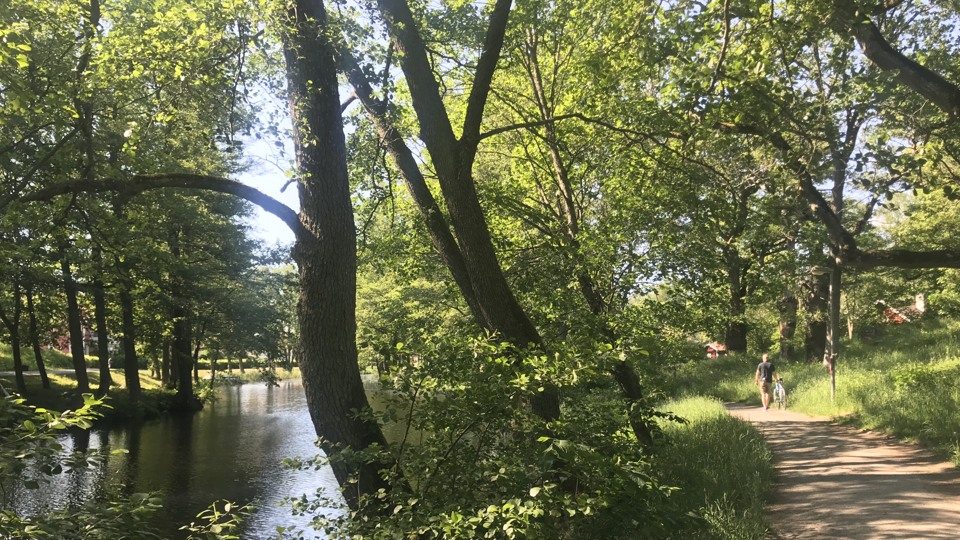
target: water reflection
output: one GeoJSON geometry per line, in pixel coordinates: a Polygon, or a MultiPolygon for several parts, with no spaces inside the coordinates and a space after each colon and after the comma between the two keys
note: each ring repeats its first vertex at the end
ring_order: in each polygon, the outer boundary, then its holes
{"type": "Polygon", "coordinates": [[[319,452],[314,445],[316,436],[307,410],[301,381],[281,381],[279,388],[253,384],[221,388],[219,399],[197,415],[166,417],[140,425],[74,434],[62,441],[68,451],[86,449],[127,449],[127,454],[108,454],[102,463],[88,470],[61,475],[54,478],[52,485],[39,490],[16,489],[13,498],[18,511],[33,514],[95,498],[116,485],[126,494],[151,491],[161,493],[163,509],[155,521],[169,539],[183,537],[178,528],[215,500],[226,499],[242,504],[255,500],[261,501],[241,537],[251,539],[266,538],[279,526],[297,525],[305,528],[308,520],[291,516],[289,509],[276,505],[282,498],[313,494],[320,487],[335,495],[337,485],[331,470],[296,472],[284,470],[279,463],[286,457],[310,457],[319,452]]]}

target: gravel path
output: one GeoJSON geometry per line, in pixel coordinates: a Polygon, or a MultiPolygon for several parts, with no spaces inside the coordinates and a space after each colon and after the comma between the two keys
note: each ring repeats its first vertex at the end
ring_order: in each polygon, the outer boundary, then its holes
{"type": "Polygon", "coordinates": [[[916,446],[902,443],[882,435],[834,424],[825,418],[814,418],[789,411],[765,410],[755,406],[727,405],[731,414],[754,423],[765,437],[772,451],[777,475],[768,510],[774,539],[960,539],[960,471],[916,446]]]}

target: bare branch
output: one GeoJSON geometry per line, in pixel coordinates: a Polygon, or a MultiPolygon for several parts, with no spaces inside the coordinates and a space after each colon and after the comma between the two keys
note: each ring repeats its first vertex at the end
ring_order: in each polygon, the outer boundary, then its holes
{"type": "Polygon", "coordinates": [[[277,200],[252,187],[234,180],[214,176],[186,173],[170,173],[166,174],[136,175],[127,179],[91,180],[82,179],[65,182],[48,186],[24,195],[0,199],[0,210],[4,209],[13,201],[23,202],[44,201],[66,194],[118,192],[123,197],[131,197],[146,191],[164,188],[180,188],[212,191],[234,195],[249,201],[281,219],[299,237],[309,233],[300,220],[296,212],[277,200]]]}

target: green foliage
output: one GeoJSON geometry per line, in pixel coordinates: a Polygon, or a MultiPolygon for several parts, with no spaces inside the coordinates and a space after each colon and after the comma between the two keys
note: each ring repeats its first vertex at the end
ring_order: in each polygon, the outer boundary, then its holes
{"type": "Polygon", "coordinates": [[[658,476],[665,483],[678,486],[671,496],[681,512],[689,512],[701,516],[701,520],[686,522],[689,528],[673,534],[672,538],[765,539],[767,531],[763,508],[773,474],[772,456],[761,435],[752,425],[730,416],[719,401],[701,397],[693,397],[665,402],[660,408],[684,419],[683,423],[668,422],[662,427],[664,438],[655,453],[652,462],[658,476]]]}
{"type": "Polygon", "coordinates": [[[189,533],[189,540],[237,540],[241,537],[237,535],[244,520],[248,518],[255,508],[251,504],[238,507],[229,501],[216,501],[196,516],[200,520],[184,526],[179,529],[189,533]]]}
{"type": "MultiPolygon", "coordinates": [[[[816,416],[831,416],[864,428],[881,430],[905,439],[918,441],[945,455],[954,455],[960,436],[960,388],[956,381],[960,379],[960,344],[955,337],[957,321],[925,321],[919,324],[892,325],[883,327],[880,333],[868,342],[858,341],[845,344],[838,361],[835,399],[831,402],[829,375],[820,363],[775,362],[790,394],[790,409],[816,416]]],[[[672,395],[713,395],[725,401],[759,403],[759,396],[753,384],[754,359],[734,356],[717,360],[702,360],[682,366],[674,377],[667,379],[672,395]]]]}
{"type": "MultiPolygon", "coordinates": [[[[631,436],[617,393],[596,368],[561,354],[550,357],[517,352],[480,341],[456,343],[449,340],[413,347],[420,361],[397,370],[384,389],[392,405],[376,415],[393,435],[390,447],[338,453],[334,459],[375,459],[396,463],[396,470],[382,471],[393,487],[363,501],[360,509],[339,518],[315,517],[315,525],[336,538],[392,538],[401,536],[474,538],[661,538],[691,518],[675,511],[666,488],[653,475],[650,463],[631,436]],[[547,381],[563,385],[563,420],[546,427],[530,410],[528,400],[547,381]]],[[[315,512],[329,504],[329,499],[291,501],[298,511],[315,512]]],[[[304,467],[324,463],[322,459],[291,464],[304,467]]]]}

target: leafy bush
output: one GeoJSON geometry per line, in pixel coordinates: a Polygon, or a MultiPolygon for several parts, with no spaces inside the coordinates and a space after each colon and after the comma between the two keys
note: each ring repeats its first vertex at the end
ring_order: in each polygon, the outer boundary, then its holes
{"type": "MultiPolygon", "coordinates": [[[[334,459],[363,459],[397,463],[396,469],[383,472],[394,487],[367,500],[359,511],[336,517],[317,516],[315,524],[333,538],[640,538],[665,538],[693,518],[675,510],[668,489],[652,474],[650,462],[631,435],[624,407],[600,361],[568,351],[549,356],[513,351],[480,341],[454,342],[447,340],[418,348],[419,364],[398,369],[385,390],[394,403],[377,415],[382,423],[403,425],[389,448],[372,448],[365,453],[343,452],[334,459]],[[563,421],[546,425],[530,411],[529,398],[550,383],[563,388],[563,421]],[[392,508],[388,514],[376,513],[375,508],[392,508]]],[[[331,503],[330,498],[290,501],[298,511],[315,514],[331,503]]],[[[290,466],[307,467],[323,465],[325,457],[306,462],[291,462],[290,466]]]]}

